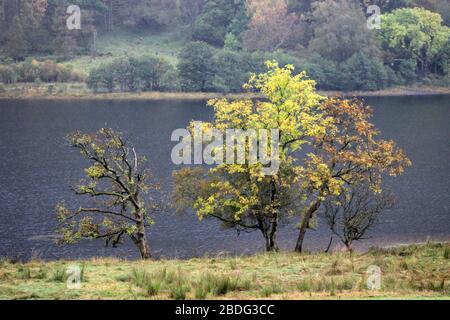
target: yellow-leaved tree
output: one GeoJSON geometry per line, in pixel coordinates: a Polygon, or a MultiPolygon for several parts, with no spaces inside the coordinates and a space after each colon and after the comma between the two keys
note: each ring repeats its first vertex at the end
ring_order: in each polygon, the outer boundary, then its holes
{"type": "MultiPolygon", "coordinates": [[[[200,130],[195,130],[196,122],[192,123],[189,128],[194,134],[200,134],[205,145],[215,141],[214,147],[205,148],[221,161],[211,168],[191,167],[174,172],[174,202],[180,211],[192,207],[200,218],[216,218],[226,226],[241,231],[259,230],[264,235],[266,251],[277,251],[276,237],[280,223],[291,217],[300,216],[299,233],[295,250],[302,251],[305,234],[311,225],[311,221],[326,200],[350,193],[358,187],[368,186],[373,197],[381,192],[381,184],[384,174],[399,175],[411,163],[404,153],[394,142],[380,139],[378,130],[370,123],[371,109],[358,100],[346,100],[338,98],[325,98],[319,95],[315,88],[315,82],[307,78],[305,73],[294,74],[294,68],[289,65],[281,67],[275,62],[267,62],[268,72],[253,76],[244,87],[262,94],[264,98],[255,100],[213,100],[208,102],[214,109],[214,122],[201,124],[200,130]],[[276,130],[278,140],[269,145],[267,149],[278,151],[278,156],[265,163],[259,156],[257,163],[247,159],[244,163],[229,161],[217,147],[224,147],[224,140],[219,137],[225,135],[232,129],[241,132],[255,131],[258,135],[256,144],[262,145],[267,138],[261,134],[261,130],[276,130]],[[267,169],[274,166],[276,160],[276,170],[267,175],[267,169]]],[[[239,148],[244,148],[249,155],[254,142],[244,137],[232,148],[233,160],[239,157],[239,148]]],[[[228,139],[225,148],[230,148],[228,139]]]]}
{"type": "MultiPolygon", "coordinates": [[[[277,130],[277,145],[267,143],[269,150],[278,149],[278,156],[267,162],[262,161],[252,162],[248,159],[243,163],[232,163],[223,159],[224,154],[215,154],[216,159],[221,156],[219,163],[212,168],[197,167],[184,169],[174,172],[175,185],[174,196],[178,209],[194,208],[200,219],[210,217],[222,221],[225,226],[241,231],[260,230],[265,240],[266,251],[277,251],[276,237],[279,226],[283,219],[299,211],[300,201],[302,191],[300,181],[301,166],[294,154],[314,136],[325,133],[319,108],[322,98],[315,90],[315,82],[306,78],[304,73],[293,75],[293,66],[288,65],[282,68],[275,62],[267,62],[268,72],[260,75],[253,75],[245,87],[264,94],[265,100],[239,100],[235,101],[221,100],[210,100],[209,105],[214,108],[214,122],[202,124],[202,136],[213,137],[212,131],[217,129],[216,134],[226,134],[229,129],[256,132],[259,145],[268,137],[261,134],[262,130],[277,130]],[[265,169],[273,167],[276,160],[277,170],[265,175],[265,169]]],[[[239,147],[245,146],[245,151],[249,151],[253,142],[248,138],[233,146],[233,155],[237,156],[239,147]]],[[[204,141],[211,142],[212,138],[204,141]]]]}

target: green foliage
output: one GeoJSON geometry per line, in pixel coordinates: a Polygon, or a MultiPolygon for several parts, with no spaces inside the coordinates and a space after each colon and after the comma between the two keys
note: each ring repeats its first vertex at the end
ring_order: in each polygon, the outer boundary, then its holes
{"type": "Polygon", "coordinates": [[[274,283],[270,284],[272,285],[264,286],[260,291],[260,295],[265,298],[267,298],[273,295],[273,294],[277,294],[282,293],[282,289],[281,288],[278,284],[274,283]]]}
{"type": "Polygon", "coordinates": [[[450,259],[450,247],[446,247],[444,250],[444,257],[447,261],[448,260],[450,259]]]}
{"type": "Polygon", "coordinates": [[[215,73],[216,71],[213,58],[214,54],[214,50],[211,46],[204,42],[191,42],[183,48],[179,55],[179,62],[177,67],[180,77],[181,87],[183,91],[206,91],[212,87],[215,73]]]}
{"type": "Polygon", "coordinates": [[[170,290],[169,297],[175,300],[186,300],[186,295],[191,291],[191,287],[189,285],[185,284],[177,284],[170,287],[170,290]]]}
{"type": "MultiPolygon", "coordinates": [[[[444,73],[443,65],[447,63],[449,56],[450,28],[443,25],[442,17],[437,13],[432,12],[422,8],[404,8],[395,10],[391,13],[386,14],[382,16],[382,27],[380,36],[383,46],[387,48],[391,53],[390,57],[402,60],[413,60],[417,66],[422,75],[430,73],[444,73]]],[[[389,63],[394,63],[394,61],[386,61],[389,63]]]]}
{"type": "Polygon", "coordinates": [[[18,75],[17,74],[16,70],[11,66],[7,65],[0,65],[0,82],[7,84],[15,83],[17,80],[18,75]]]}
{"type": "Polygon", "coordinates": [[[91,70],[86,82],[88,86],[95,92],[102,91],[113,92],[117,86],[121,92],[129,91],[133,92],[140,91],[163,91],[171,89],[176,89],[176,78],[175,71],[172,65],[163,58],[145,55],[143,56],[134,56],[117,59],[109,63],[102,64],[98,67],[91,70]]]}
{"type": "Polygon", "coordinates": [[[408,84],[414,82],[417,78],[417,62],[413,59],[410,59],[406,60],[402,60],[398,65],[397,70],[397,74],[400,78],[402,82],[408,84]]]}
{"type": "Polygon", "coordinates": [[[55,269],[52,274],[50,280],[54,282],[59,282],[63,283],[67,281],[68,277],[67,273],[66,272],[66,268],[64,267],[59,267],[55,269]]]}
{"type": "Polygon", "coordinates": [[[208,103],[215,111],[215,120],[211,123],[203,123],[206,134],[210,128],[215,128],[223,134],[227,129],[279,129],[281,133],[280,137],[280,170],[272,175],[264,175],[264,171],[269,169],[267,164],[263,165],[261,162],[229,165],[222,163],[211,169],[203,172],[200,168],[180,170],[174,173],[175,181],[175,200],[180,209],[187,207],[196,209],[199,218],[218,217],[225,227],[243,230],[250,228],[260,230],[266,241],[266,249],[269,251],[278,250],[273,237],[282,218],[295,211],[296,203],[290,199],[301,198],[296,175],[298,168],[290,154],[300,150],[308,137],[321,130],[319,124],[321,117],[317,112],[317,107],[322,98],[315,90],[315,82],[307,79],[304,73],[294,75],[291,64],[281,69],[276,62],[267,62],[268,72],[252,76],[245,88],[263,94],[267,100],[254,102],[250,100],[213,100],[208,103]],[[195,183],[196,187],[192,190],[191,183],[195,183]]]}
{"type": "Polygon", "coordinates": [[[198,299],[203,299],[209,294],[213,296],[223,296],[231,292],[238,291],[244,288],[248,289],[250,286],[250,284],[244,280],[238,278],[225,275],[215,275],[208,273],[200,277],[196,284],[196,289],[195,294],[198,299]]]}
{"type": "Polygon", "coordinates": [[[63,200],[55,208],[57,220],[60,222],[57,231],[61,236],[60,243],[64,244],[77,242],[83,239],[103,239],[108,247],[110,243],[114,248],[121,244],[122,237],[129,237],[135,245],[143,259],[150,259],[151,255],[147,241],[145,228],[153,224],[152,213],[158,210],[159,202],[150,197],[144,198],[144,194],[151,191],[157,194],[160,190],[160,184],[154,181],[150,171],[139,167],[146,161],[146,157],[139,157],[135,149],[121,134],[109,128],[103,128],[94,134],[86,134],[78,131],[68,135],[67,140],[70,145],[78,150],[87,161],[89,165],[85,170],[86,175],[79,185],[73,188],[74,193],[78,196],[94,200],[92,206],[75,209],[69,208],[63,200]],[[101,198],[103,201],[94,201],[101,198]]]}
{"type": "Polygon", "coordinates": [[[213,87],[217,90],[223,92],[238,92],[242,91],[242,86],[250,77],[249,65],[246,60],[244,55],[243,55],[238,52],[226,50],[221,50],[215,55],[214,60],[216,67],[213,87]]]}
{"type": "Polygon", "coordinates": [[[369,90],[369,91],[382,89],[387,86],[388,74],[382,62],[375,58],[370,58],[362,52],[358,52],[350,58],[346,60],[342,67],[343,73],[346,74],[346,89],[353,90],[369,90]]]}
{"type": "Polygon", "coordinates": [[[338,90],[344,88],[344,83],[346,76],[342,71],[338,63],[327,59],[315,53],[306,63],[302,65],[302,68],[307,71],[308,75],[317,82],[318,88],[325,90],[338,90]]]}
{"type": "Polygon", "coordinates": [[[316,53],[329,60],[337,62],[342,62],[350,58],[356,53],[363,51],[366,55],[375,56],[379,55],[379,49],[373,33],[367,27],[367,20],[363,11],[357,0],[343,0],[337,1],[333,0],[315,1],[312,13],[312,20],[313,36],[309,44],[309,52],[316,53]]]}
{"type": "Polygon", "coordinates": [[[0,81],[4,83],[25,82],[34,82],[38,81],[49,82],[62,82],[77,81],[81,80],[80,76],[75,72],[71,66],[66,66],[59,64],[52,60],[47,60],[40,62],[34,59],[29,59],[21,63],[0,65],[0,81]]]}
{"type": "Polygon", "coordinates": [[[202,12],[195,22],[193,34],[193,40],[198,41],[203,41],[212,45],[221,46],[224,44],[226,35],[230,32],[236,36],[240,34],[245,29],[248,18],[246,15],[245,1],[241,0],[232,1],[226,0],[208,0],[202,12]]]}

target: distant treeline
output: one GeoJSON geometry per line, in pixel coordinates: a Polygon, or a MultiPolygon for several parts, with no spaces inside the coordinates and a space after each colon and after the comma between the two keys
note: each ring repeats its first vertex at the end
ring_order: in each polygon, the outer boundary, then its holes
{"type": "Polygon", "coordinates": [[[58,55],[68,59],[95,51],[95,34],[126,28],[140,35],[144,32],[158,34],[178,30],[186,45],[179,54],[179,63],[172,66],[162,58],[126,57],[104,65],[91,72],[88,81],[94,90],[111,90],[134,91],[140,90],[241,91],[241,86],[252,72],[260,72],[264,61],[270,58],[293,64],[298,71],[306,70],[310,77],[317,80],[319,88],[333,90],[375,90],[394,85],[421,82],[428,84],[449,84],[450,48],[450,2],[437,0],[400,0],[396,1],[374,0],[120,0],[37,0],[27,1],[0,0],[0,20],[4,31],[0,36],[0,59],[6,64],[23,61],[33,55],[58,55]],[[65,22],[68,4],[78,4],[82,8],[83,26],[81,30],[68,32],[65,22]],[[378,5],[381,13],[381,29],[368,30],[369,5],[378,5]],[[146,70],[141,72],[136,69],[136,64],[146,70]],[[156,58],[162,65],[155,65],[156,58]]]}

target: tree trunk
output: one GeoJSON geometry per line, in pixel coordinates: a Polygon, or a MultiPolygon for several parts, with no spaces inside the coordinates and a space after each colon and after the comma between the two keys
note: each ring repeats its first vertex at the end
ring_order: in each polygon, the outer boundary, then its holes
{"type": "Polygon", "coordinates": [[[279,249],[276,243],[276,235],[278,224],[278,218],[277,216],[273,218],[272,225],[270,232],[266,232],[264,236],[265,236],[266,242],[266,251],[269,252],[277,252],[279,249]]]}
{"type": "Polygon", "coordinates": [[[295,249],[295,252],[302,252],[303,248],[303,244],[306,233],[307,230],[311,219],[313,215],[319,208],[321,204],[321,200],[317,200],[314,204],[310,206],[310,207],[305,214],[301,223],[301,225],[295,249]]]}
{"type": "Polygon", "coordinates": [[[153,258],[152,257],[149,246],[146,239],[145,234],[144,236],[140,236],[137,243],[141,256],[141,258],[145,260],[149,259],[153,258]]]}
{"type": "Polygon", "coordinates": [[[140,220],[137,224],[137,228],[138,230],[136,234],[132,239],[133,239],[140,252],[141,256],[143,260],[151,259],[152,257],[149,245],[148,244],[146,235],[145,230],[145,226],[144,217],[142,213],[138,214],[140,220]]]}
{"type": "Polygon", "coordinates": [[[330,241],[326,250],[325,253],[329,253],[334,239],[332,238],[334,238],[333,235],[332,235],[330,239],[330,241]]]}
{"type": "Polygon", "coordinates": [[[348,252],[352,253],[353,251],[353,249],[352,242],[350,241],[346,242],[345,241],[345,245],[346,247],[348,252]]]}

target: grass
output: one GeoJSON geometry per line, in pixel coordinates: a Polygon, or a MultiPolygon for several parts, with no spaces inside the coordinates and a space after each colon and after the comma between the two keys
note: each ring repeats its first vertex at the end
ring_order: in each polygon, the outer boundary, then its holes
{"type": "Polygon", "coordinates": [[[262,254],[246,257],[211,257],[186,260],[132,261],[99,258],[86,261],[33,261],[26,263],[4,260],[0,260],[0,299],[199,299],[400,299],[450,299],[450,244],[429,243],[424,245],[416,245],[387,249],[374,249],[364,254],[335,253],[297,254],[292,253],[262,254]],[[82,271],[82,283],[80,290],[69,290],[66,284],[68,267],[78,264],[82,271]],[[370,292],[367,288],[368,267],[378,265],[382,269],[381,290],[370,292]]]}
{"type": "Polygon", "coordinates": [[[125,30],[118,30],[114,32],[99,35],[97,45],[98,57],[83,56],[64,62],[63,65],[71,65],[74,69],[82,74],[87,75],[91,69],[96,67],[103,63],[110,62],[117,58],[132,55],[156,55],[164,58],[172,64],[176,66],[178,53],[184,45],[184,41],[178,38],[179,33],[174,32],[172,33],[168,32],[157,34],[149,33],[148,31],[140,32],[133,32],[125,30]]]}

